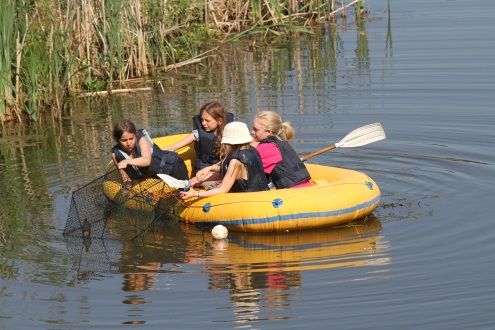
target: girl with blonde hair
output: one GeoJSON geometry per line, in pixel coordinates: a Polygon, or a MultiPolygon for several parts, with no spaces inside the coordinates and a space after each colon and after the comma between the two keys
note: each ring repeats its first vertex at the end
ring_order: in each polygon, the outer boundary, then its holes
{"type": "Polygon", "coordinates": [[[288,188],[296,188],[309,186],[311,177],[304,164],[299,157],[288,141],[294,138],[294,131],[291,122],[282,122],[282,118],[274,112],[270,111],[262,111],[257,114],[253,121],[252,133],[257,150],[261,157],[265,174],[267,178],[277,189],[288,188]]]}

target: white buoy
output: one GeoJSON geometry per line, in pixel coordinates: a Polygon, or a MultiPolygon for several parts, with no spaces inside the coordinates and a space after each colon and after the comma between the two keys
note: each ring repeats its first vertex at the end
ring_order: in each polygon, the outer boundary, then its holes
{"type": "Polygon", "coordinates": [[[217,225],[212,229],[211,233],[214,239],[223,239],[227,237],[228,236],[228,232],[227,228],[222,225],[217,225]]]}

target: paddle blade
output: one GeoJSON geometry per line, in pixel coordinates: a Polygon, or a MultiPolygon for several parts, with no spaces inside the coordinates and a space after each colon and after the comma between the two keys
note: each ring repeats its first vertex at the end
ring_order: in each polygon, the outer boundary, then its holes
{"type": "Polygon", "coordinates": [[[351,132],[346,136],[339,142],[335,144],[336,147],[340,147],[344,148],[361,146],[366,145],[370,143],[385,139],[386,137],[385,133],[380,123],[374,123],[358,128],[351,132]]]}
{"type": "Polygon", "coordinates": [[[183,180],[179,180],[174,178],[171,176],[164,174],[157,174],[159,178],[163,180],[169,187],[174,188],[185,188],[187,185],[187,181],[183,180]]]}

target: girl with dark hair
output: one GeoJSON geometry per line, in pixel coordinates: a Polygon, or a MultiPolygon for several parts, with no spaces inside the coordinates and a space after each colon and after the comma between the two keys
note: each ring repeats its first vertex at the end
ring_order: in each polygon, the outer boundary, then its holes
{"type": "Polygon", "coordinates": [[[186,165],[176,152],[168,151],[160,149],[152,140],[145,129],[137,129],[133,122],[126,119],[121,119],[115,125],[113,131],[113,137],[117,143],[112,149],[112,158],[117,168],[119,169],[123,179],[125,188],[132,188],[132,179],[138,179],[145,175],[149,177],[157,177],[158,173],[168,174],[181,179],[188,179],[188,173],[186,165]]]}
{"type": "Polygon", "coordinates": [[[165,147],[164,150],[175,151],[194,142],[195,143],[196,159],[193,165],[194,173],[204,168],[219,162],[219,156],[223,130],[226,124],[233,121],[234,117],[232,113],[226,111],[222,104],[216,101],[212,101],[202,106],[199,111],[199,114],[193,117],[193,131],[183,139],[172,145],[165,147]]]}

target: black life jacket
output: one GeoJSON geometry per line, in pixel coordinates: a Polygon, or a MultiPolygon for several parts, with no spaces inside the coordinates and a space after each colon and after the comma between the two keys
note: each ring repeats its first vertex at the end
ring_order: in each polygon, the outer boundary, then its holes
{"type": "MultiPolygon", "coordinates": [[[[161,149],[152,141],[145,129],[139,129],[138,131],[136,145],[134,151],[134,157],[136,158],[141,157],[141,150],[139,144],[140,139],[143,138],[147,139],[152,150],[151,164],[147,167],[127,166],[126,171],[132,179],[141,178],[143,174],[150,177],[157,177],[157,174],[161,173],[169,175],[178,160],[178,155],[176,152],[166,151],[161,149]]],[[[129,157],[121,147],[119,143],[112,148],[112,153],[115,154],[117,162],[119,162],[129,157]]]]}
{"type": "Polygon", "coordinates": [[[288,188],[292,187],[310,179],[310,175],[304,164],[293,149],[288,142],[280,140],[273,136],[270,136],[259,143],[274,143],[281,153],[282,159],[273,169],[271,175],[268,175],[268,179],[271,180],[277,189],[288,188]]]}
{"type": "Polygon", "coordinates": [[[239,150],[233,152],[228,155],[222,163],[222,176],[224,176],[227,171],[229,163],[232,159],[236,159],[243,163],[247,169],[248,173],[248,180],[242,179],[235,180],[234,184],[230,190],[230,192],[252,192],[269,190],[268,184],[259,153],[254,147],[250,146],[249,149],[239,150]]]}
{"type": "MultiPolygon", "coordinates": [[[[219,155],[215,153],[215,147],[217,139],[217,135],[212,132],[206,132],[203,127],[201,121],[200,115],[193,116],[193,129],[197,130],[199,135],[199,141],[195,142],[196,159],[194,165],[194,169],[198,170],[217,163],[220,161],[219,155]]],[[[231,123],[234,119],[234,114],[229,112],[228,111],[226,115],[227,119],[227,123],[231,123]]]]}

